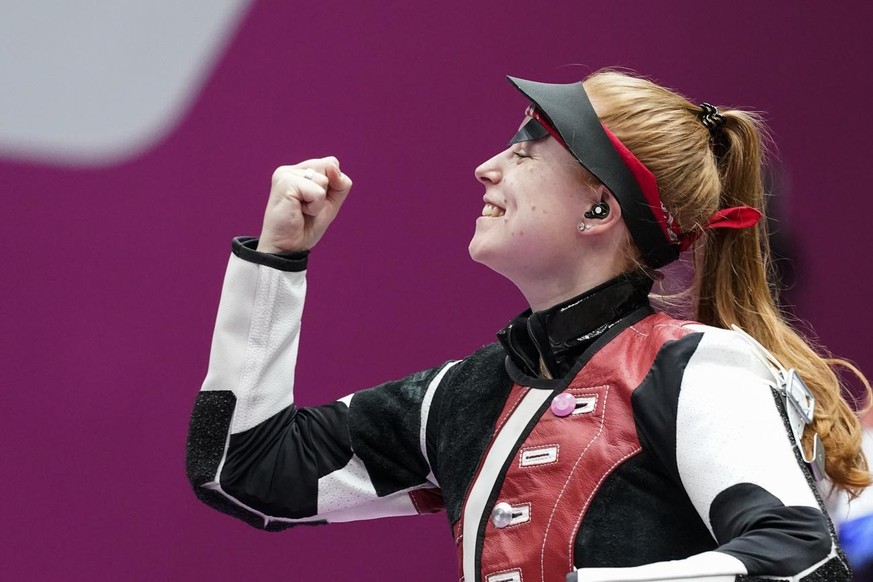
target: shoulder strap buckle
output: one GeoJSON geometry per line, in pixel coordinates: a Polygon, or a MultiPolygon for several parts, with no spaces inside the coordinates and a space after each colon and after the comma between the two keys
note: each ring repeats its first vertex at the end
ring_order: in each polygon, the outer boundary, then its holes
{"type": "Polygon", "coordinates": [[[797,447],[803,460],[809,467],[816,480],[820,482],[825,476],[825,451],[824,446],[818,434],[813,433],[812,452],[808,455],[803,446],[802,439],[805,427],[813,423],[816,402],[813,394],[794,368],[786,369],[771,352],[756,340],[736,325],[730,327],[752,346],[757,357],[763,361],[770,370],[775,380],[775,386],[783,397],[790,428],[797,447]]]}

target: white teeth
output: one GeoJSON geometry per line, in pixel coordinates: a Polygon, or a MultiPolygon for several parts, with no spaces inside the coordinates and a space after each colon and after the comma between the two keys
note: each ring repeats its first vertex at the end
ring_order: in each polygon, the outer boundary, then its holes
{"type": "Polygon", "coordinates": [[[505,210],[490,203],[486,203],[482,211],[482,216],[487,217],[499,217],[505,215],[505,210]]]}

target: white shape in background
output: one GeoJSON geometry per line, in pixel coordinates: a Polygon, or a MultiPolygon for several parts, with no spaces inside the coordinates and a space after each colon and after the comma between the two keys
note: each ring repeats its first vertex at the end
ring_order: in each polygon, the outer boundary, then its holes
{"type": "Polygon", "coordinates": [[[0,156],[59,164],[92,166],[119,163],[151,147],[174,128],[201,87],[246,12],[251,0],[153,0],[146,2],[127,0],[69,2],[62,0],[3,0],[0,4],[0,156]]]}

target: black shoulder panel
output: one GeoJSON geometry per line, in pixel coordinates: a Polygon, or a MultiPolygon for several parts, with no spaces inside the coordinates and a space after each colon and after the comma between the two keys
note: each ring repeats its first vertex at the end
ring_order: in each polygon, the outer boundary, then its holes
{"type": "Polygon", "coordinates": [[[440,368],[435,368],[413,374],[405,378],[355,393],[350,404],[349,428],[352,450],[362,459],[378,496],[385,496],[424,483],[430,470],[421,452],[420,441],[421,407],[426,390],[440,368]]]}
{"type": "Polygon", "coordinates": [[[502,410],[512,384],[505,367],[506,353],[499,344],[494,343],[480,349],[453,367],[448,373],[434,399],[427,429],[429,449],[428,453],[434,467],[434,472],[442,490],[449,521],[453,523],[459,518],[465,495],[484,451],[491,439],[496,421],[502,410]]]}
{"type": "Polygon", "coordinates": [[[676,428],[679,395],[686,365],[696,350],[702,337],[702,333],[694,333],[677,340],[666,342],[657,355],[651,369],[641,384],[633,393],[631,399],[637,431],[642,447],[653,454],[673,479],[675,484],[681,486],[676,459],[676,428]]]}

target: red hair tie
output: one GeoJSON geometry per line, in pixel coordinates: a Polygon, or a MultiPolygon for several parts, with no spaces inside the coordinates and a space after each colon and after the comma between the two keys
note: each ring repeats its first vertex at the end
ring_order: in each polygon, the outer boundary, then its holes
{"type": "MultiPolygon", "coordinates": [[[[714,213],[707,221],[702,229],[711,230],[720,228],[737,229],[749,228],[756,225],[763,215],[759,210],[748,206],[741,206],[722,209],[714,213]]],[[[680,249],[684,251],[695,241],[700,237],[702,231],[693,231],[680,235],[681,242],[680,249]]]]}
{"type": "Polygon", "coordinates": [[[752,227],[763,217],[762,213],[757,209],[747,206],[741,206],[722,209],[713,214],[708,220],[704,228],[709,229],[721,228],[740,229],[752,227]]]}

